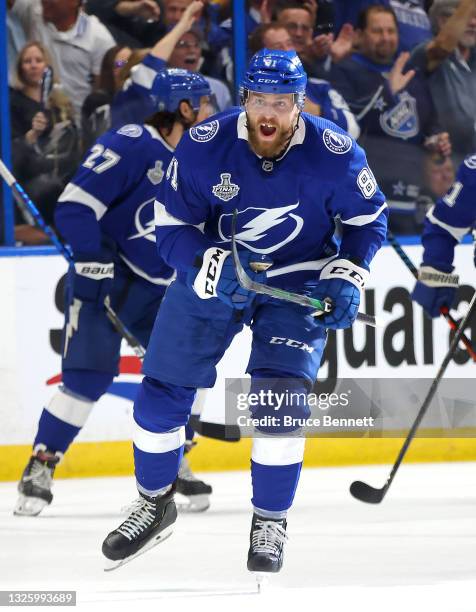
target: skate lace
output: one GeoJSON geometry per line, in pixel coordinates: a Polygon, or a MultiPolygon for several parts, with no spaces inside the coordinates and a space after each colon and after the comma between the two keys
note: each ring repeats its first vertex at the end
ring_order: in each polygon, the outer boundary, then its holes
{"type": "Polygon", "coordinates": [[[154,504],[141,497],[120,510],[126,512],[131,512],[130,516],[123,522],[117,530],[120,533],[130,540],[135,536],[137,536],[152,524],[156,517],[156,509],[154,504]]]}
{"type": "Polygon", "coordinates": [[[281,524],[275,521],[269,521],[257,519],[252,537],[252,548],[254,553],[268,553],[277,554],[288,538],[285,530],[281,524]]]}
{"type": "Polygon", "coordinates": [[[48,465],[36,459],[34,459],[28,472],[23,478],[23,482],[32,482],[33,484],[42,488],[50,488],[52,481],[51,468],[48,467],[48,465]]]}
{"type": "Polygon", "coordinates": [[[183,456],[179,469],[178,478],[189,481],[200,481],[193,473],[188,462],[187,457],[183,456]]]}

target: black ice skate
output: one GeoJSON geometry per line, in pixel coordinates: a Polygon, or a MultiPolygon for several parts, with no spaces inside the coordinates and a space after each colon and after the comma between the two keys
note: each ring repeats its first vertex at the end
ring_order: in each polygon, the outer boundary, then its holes
{"type": "Polygon", "coordinates": [[[192,473],[186,456],[184,454],[180,466],[177,481],[177,493],[179,493],[187,498],[187,503],[177,503],[179,511],[192,512],[199,512],[207,510],[210,505],[209,497],[212,492],[212,487],[199,479],[192,473]]]}
{"type": "Polygon", "coordinates": [[[256,575],[258,582],[258,588],[260,588],[261,577],[266,574],[279,572],[283,564],[284,544],[287,539],[286,528],[287,523],[285,519],[270,519],[261,517],[255,513],[253,516],[250,537],[250,545],[248,556],[247,568],[256,575]]]}
{"type": "Polygon", "coordinates": [[[44,508],[52,502],[53,496],[51,492],[53,476],[56,467],[62,457],[62,453],[50,451],[43,445],[38,445],[35,449],[24,471],[21,479],[18,485],[19,497],[14,510],[14,515],[29,516],[37,516],[44,508]]]}
{"type": "Polygon", "coordinates": [[[172,532],[172,526],[178,516],[174,500],[175,486],[166,494],[159,497],[153,498],[140,494],[139,498],[129,507],[130,515],[117,529],[108,534],[102,545],[102,551],[104,555],[110,562],[104,571],[113,570],[130,561],[165,540],[172,532]]]}

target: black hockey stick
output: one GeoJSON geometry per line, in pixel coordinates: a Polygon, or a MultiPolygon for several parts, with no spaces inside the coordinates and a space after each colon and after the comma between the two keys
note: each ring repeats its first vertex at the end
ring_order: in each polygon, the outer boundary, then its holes
{"type": "Polygon", "coordinates": [[[385,485],[381,488],[375,488],[361,481],[354,481],[350,487],[350,493],[357,499],[364,502],[376,504],[380,503],[386,494],[407,451],[426,412],[429,407],[447,367],[461,338],[464,329],[469,322],[476,307],[476,290],[472,298],[467,312],[457,329],[450,344],[448,351],[434,379],[412,426],[393,466],[385,485]]]}
{"type": "MultiPolygon", "coordinates": [[[[387,230],[387,239],[390,244],[416,280],[418,280],[418,270],[403,249],[396,238],[391,231],[387,230]]],[[[449,312],[448,307],[441,307],[440,312],[447,321],[450,327],[454,332],[458,327],[458,323],[449,312]]],[[[474,361],[476,361],[476,352],[473,347],[471,342],[463,332],[461,337],[461,341],[474,361]]]]}
{"type": "MultiPolygon", "coordinates": [[[[70,266],[74,265],[73,256],[68,246],[64,245],[52,228],[47,225],[36,206],[0,158],[0,175],[11,189],[16,202],[22,212],[32,218],[34,222],[49,238],[58,251],[66,260],[70,266]]],[[[235,441],[240,439],[240,428],[236,425],[225,425],[208,422],[200,422],[198,418],[190,419],[191,427],[200,435],[225,441],[235,441]]],[[[136,337],[126,327],[112,308],[107,297],[104,303],[106,314],[119,335],[123,337],[132,349],[137,357],[142,360],[145,355],[145,349],[136,337]]]]}
{"type": "MultiPolygon", "coordinates": [[[[236,275],[241,287],[259,294],[267,295],[276,299],[298,304],[302,306],[314,308],[324,314],[330,312],[332,305],[325,300],[323,301],[308,296],[302,295],[277,288],[253,281],[247,274],[241,264],[236,244],[236,224],[237,210],[233,212],[232,229],[232,252],[236,275]]],[[[379,326],[374,316],[363,313],[358,313],[357,320],[367,325],[374,327],[379,326]]]]}

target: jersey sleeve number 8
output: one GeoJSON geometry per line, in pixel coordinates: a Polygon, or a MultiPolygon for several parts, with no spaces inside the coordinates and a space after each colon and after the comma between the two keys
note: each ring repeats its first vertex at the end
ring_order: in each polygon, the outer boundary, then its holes
{"type": "Polygon", "coordinates": [[[95,173],[100,174],[116,165],[122,157],[107,147],[106,150],[103,145],[97,144],[92,147],[90,155],[87,158],[82,165],[87,168],[92,169],[95,173]],[[104,160],[96,166],[96,163],[101,156],[104,160]]]}

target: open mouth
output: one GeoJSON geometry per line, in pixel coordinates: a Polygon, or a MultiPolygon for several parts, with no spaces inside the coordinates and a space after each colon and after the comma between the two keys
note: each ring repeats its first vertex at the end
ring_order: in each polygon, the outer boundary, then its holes
{"type": "Polygon", "coordinates": [[[184,59],[184,63],[188,66],[192,66],[196,63],[197,59],[197,57],[195,56],[188,56],[184,59]]]}
{"type": "Polygon", "coordinates": [[[260,130],[260,134],[266,138],[270,138],[274,136],[276,132],[276,127],[266,123],[260,123],[259,126],[260,130]]]}

